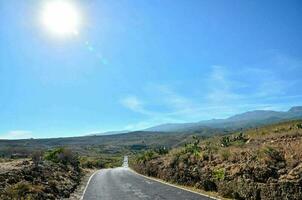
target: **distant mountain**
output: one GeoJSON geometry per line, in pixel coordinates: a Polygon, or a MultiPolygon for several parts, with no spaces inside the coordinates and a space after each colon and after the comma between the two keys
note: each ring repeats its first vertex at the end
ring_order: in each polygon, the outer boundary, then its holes
{"type": "Polygon", "coordinates": [[[265,110],[254,110],[256,111],[251,111],[236,115],[232,116],[227,119],[229,121],[238,121],[255,120],[261,120],[273,117],[283,117],[281,116],[285,113],[281,112],[265,110]]]}
{"type": "Polygon", "coordinates": [[[301,114],[302,110],[302,106],[295,106],[297,107],[293,107],[287,112],[294,113],[299,113],[300,112],[301,114]]]}
{"type": "Polygon", "coordinates": [[[216,119],[204,121],[193,123],[174,123],[164,124],[145,129],[145,131],[166,132],[184,132],[182,131],[191,132],[201,131],[207,128],[213,128],[230,129],[247,128],[279,122],[295,119],[302,119],[302,106],[293,107],[286,112],[266,110],[259,110],[251,111],[240,114],[235,115],[225,119],[216,119]]]}
{"type": "Polygon", "coordinates": [[[111,131],[96,133],[92,133],[87,136],[94,136],[107,135],[111,135],[120,134],[127,133],[130,131],[124,130],[120,131],[111,131]]]}

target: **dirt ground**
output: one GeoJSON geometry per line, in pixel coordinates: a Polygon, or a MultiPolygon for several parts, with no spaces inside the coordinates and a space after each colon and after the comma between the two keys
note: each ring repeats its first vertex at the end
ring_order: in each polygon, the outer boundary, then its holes
{"type": "Polygon", "coordinates": [[[22,168],[26,165],[28,165],[32,162],[28,159],[6,159],[4,160],[0,160],[0,173],[6,172],[8,171],[17,170],[22,168]]]}

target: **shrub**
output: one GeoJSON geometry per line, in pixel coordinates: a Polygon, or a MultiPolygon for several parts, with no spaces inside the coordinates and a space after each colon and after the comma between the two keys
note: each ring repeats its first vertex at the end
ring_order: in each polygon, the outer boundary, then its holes
{"type": "Polygon", "coordinates": [[[241,146],[245,144],[248,139],[241,131],[238,135],[226,136],[222,137],[220,140],[221,146],[223,147],[227,147],[233,145],[237,146],[241,146]]]}
{"type": "Polygon", "coordinates": [[[29,184],[30,183],[21,182],[19,183],[18,183],[12,186],[7,189],[7,195],[12,198],[25,197],[29,192],[30,194],[30,190],[31,188],[29,184]]]}
{"type": "Polygon", "coordinates": [[[199,145],[199,139],[195,136],[193,136],[193,142],[186,144],[185,143],[185,147],[184,149],[185,153],[189,153],[194,155],[194,156],[199,158],[200,156],[201,158],[201,147],[199,145]]]}
{"type": "Polygon", "coordinates": [[[75,167],[78,167],[79,165],[79,161],[78,156],[69,149],[68,149],[61,147],[52,150],[46,153],[44,157],[45,159],[56,163],[61,163],[65,165],[69,164],[75,167]]]}
{"type": "Polygon", "coordinates": [[[229,160],[230,156],[231,156],[231,152],[227,149],[223,149],[218,153],[220,153],[221,159],[225,161],[228,160],[229,160]]]}
{"type": "Polygon", "coordinates": [[[155,149],[155,152],[160,155],[164,155],[168,153],[169,152],[167,148],[164,146],[162,147],[158,147],[160,148],[155,149]]]}
{"type": "Polygon", "coordinates": [[[80,159],[80,163],[81,167],[86,168],[91,168],[89,169],[96,168],[103,168],[105,167],[105,163],[99,158],[91,157],[81,157],[80,159]]]}
{"type": "Polygon", "coordinates": [[[213,181],[209,180],[205,179],[207,180],[202,181],[202,188],[206,191],[217,191],[217,186],[213,181]]]}
{"type": "Polygon", "coordinates": [[[265,161],[267,163],[277,162],[285,160],[284,159],[284,155],[276,149],[272,147],[268,146],[266,146],[262,148],[258,151],[258,158],[261,160],[265,161]]]}
{"type": "Polygon", "coordinates": [[[19,182],[7,188],[5,194],[8,199],[28,200],[35,199],[36,194],[44,192],[43,191],[43,187],[35,185],[33,185],[27,182],[19,182]]]}
{"type": "Polygon", "coordinates": [[[224,136],[223,138],[222,136],[220,143],[221,141],[221,146],[226,147],[228,147],[230,144],[231,143],[230,138],[229,136],[224,136]]]}
{"type": "Polygon", "coordinates": [[[284,160],[283,157],[279,151],[272,147],[267,147],[264,149],[264,153],[266,154],[271,158],[275,160],[280,161],[284,160]]]}
{"type": "Polygon", "coordinates": [[[31,158],[35,166],[36,166],[41,163],[43,156],[43,152],[38,150],[36,151],[35,151],[31,154],[31,158]]]}
{"type": "Polygon", "coordinates": [[[223,168],[219,168],[221,169],[217,169],[213,171],[213,177],[218,180],[220,180],[218,181],[224,180],[225,176],[225,169],[223,168]]]}
{"type": "Polygon", "coordinates": [[[212,160],[215,154],[217,153],[219,149],[217,145],[214,145],[216,144],[210,141],[207,141],[205,144],[205,155],[207,155],[208,160],[212,160]]]}
{"type": "Polygon", "coordinates": [[[139,162],[144,163],[147,161],[148,161],[156,157],[156,155],[157,155],[155,151],[151,150],[147,150],[149,151],[146,151],[142,153],[138,156],[136,160],[139,162]]]}

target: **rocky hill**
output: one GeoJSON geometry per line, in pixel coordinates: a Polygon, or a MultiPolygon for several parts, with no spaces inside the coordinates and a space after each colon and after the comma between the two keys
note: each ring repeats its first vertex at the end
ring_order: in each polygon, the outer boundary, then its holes
{"type": "Polygon", "coordinates": [[[294,200],[302,199],[302,121],[291,121],[248,130],[244,132],[237,132],[233,134],[215,137],[200,141],[196,138],[181,148],[174,149],[169,152],[160,152],[148,151],[142,154],[138,155],[132,165],[135,170],[146,175],[156,177],[171,182],[194,187],[208,191],[216,191],[222,196],[237,199],[290,199],[294,200]]]}

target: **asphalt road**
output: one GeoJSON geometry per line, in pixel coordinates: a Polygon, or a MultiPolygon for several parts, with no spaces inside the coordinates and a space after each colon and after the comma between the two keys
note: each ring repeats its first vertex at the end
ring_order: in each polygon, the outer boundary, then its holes
{"type": "Polygon", "coordinates": [[[108,169],[104,169],[99,171],[92,176],[88,184],[83,196],[83,200],[209,200],[212,199],[195,193],[190,192],[171,186],[152,180],[148,179],[133,172],[129,168],[125,167],[119,167],[121,168],[108,169]]]}

